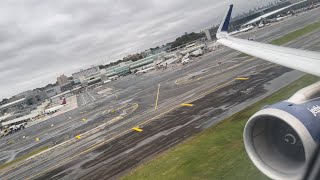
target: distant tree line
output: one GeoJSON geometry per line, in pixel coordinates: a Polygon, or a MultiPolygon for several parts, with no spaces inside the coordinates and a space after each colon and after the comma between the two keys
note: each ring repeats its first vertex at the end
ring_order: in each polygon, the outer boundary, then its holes
{"type": "Polygon", "coordinates": [[[201,38],[205,37],[205,34],[203,33],[199,33],[191,32],[193,33],[186,34],[182,36],[177,38],[174,42],[171,43],[171,48],[175,48],[182,45],[196,40],[201,38]]]}

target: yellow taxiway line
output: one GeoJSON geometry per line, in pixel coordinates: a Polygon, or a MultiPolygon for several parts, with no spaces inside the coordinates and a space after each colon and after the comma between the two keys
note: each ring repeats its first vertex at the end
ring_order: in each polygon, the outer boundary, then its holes
{"type": "Polygon", "coordinates": [[[144,131],[142,129],[138,127],[135,127],[131,129],[138,132],[140,132],[144,131]]]}
{"type": "Polygon", "coordinates": [[[238,80],[245,81],[250,79],[247,77],[239,77],[235,79],[238,80]]]}
{"type": "Polygon", "coordinates": [[[184,103],[182,104],[181,105],[181,106],[186,107],[191,107],[195,105],[192,104],[184,103]]]}

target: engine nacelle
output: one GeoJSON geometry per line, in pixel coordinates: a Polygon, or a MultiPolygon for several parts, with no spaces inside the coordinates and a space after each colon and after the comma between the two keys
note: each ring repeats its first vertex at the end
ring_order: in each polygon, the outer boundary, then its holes
{"type": "Polygon", "coordinates": [[[275,179],[300,179],[303,177],[308,160],[311,158],[316,147],[320,142],[320,98],[302,103],[293,103],[289,101],[281,102],[264,108],[252,116],[247,123],[244,130],[244,142],[246,150],[250,158],[257,168],[270,178],[275,179]]]}

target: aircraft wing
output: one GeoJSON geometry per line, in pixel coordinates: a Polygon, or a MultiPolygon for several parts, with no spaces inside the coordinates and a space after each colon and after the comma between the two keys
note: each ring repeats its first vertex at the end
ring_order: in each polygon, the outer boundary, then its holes
{"type": "Polygon", "coordinates": [[[253,56],[287,67],[298,70],[315,75],[320,76],[320,53],[318,52],[309,51],[273,45],[256,42],[247,40],[230,37],[227,31],[228,31],[229,22],[230,22],[233,5],[231,5],[219,28],[217,34],[217,41],[222,44],[226,46],[244,53],[253,56]]]}

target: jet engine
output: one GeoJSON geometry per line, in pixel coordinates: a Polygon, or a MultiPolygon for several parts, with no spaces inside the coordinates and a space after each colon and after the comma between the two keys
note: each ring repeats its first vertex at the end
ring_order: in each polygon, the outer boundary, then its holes
{"type": "Polygon", "coordinates": [[[252,116],[248,121],[244,130],[244,143],[247,153],[254,164],[259,170],[272,179],[302,179],[304,175],[308,161],[312,156],[317,146],[320,142],[320,82],[303,89],[294,94],[289,100],[265,107],[252,116]]]}

